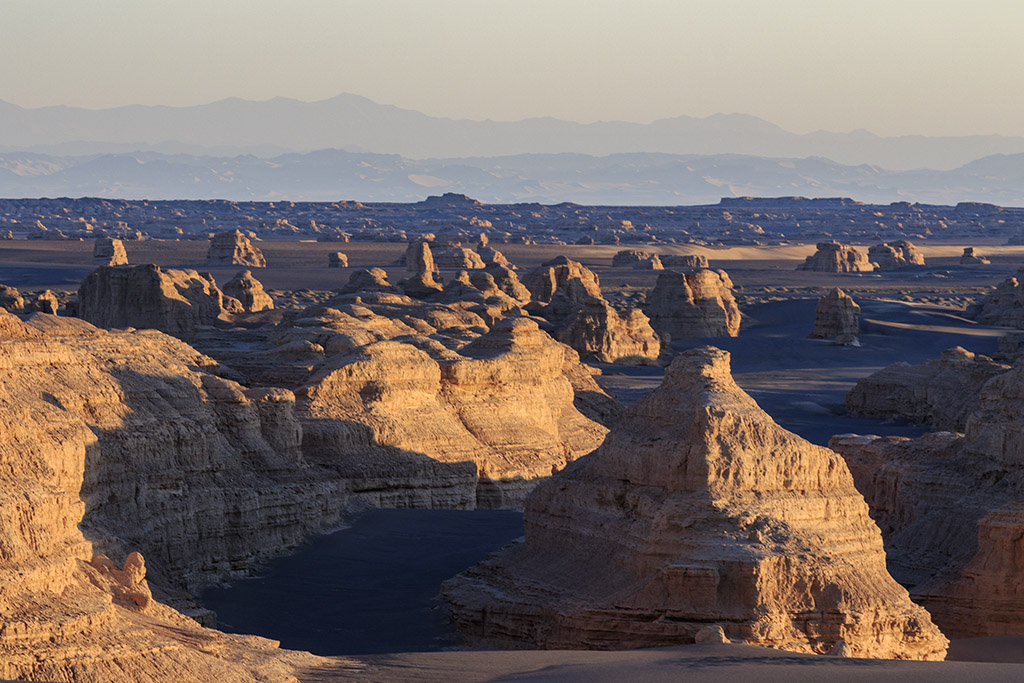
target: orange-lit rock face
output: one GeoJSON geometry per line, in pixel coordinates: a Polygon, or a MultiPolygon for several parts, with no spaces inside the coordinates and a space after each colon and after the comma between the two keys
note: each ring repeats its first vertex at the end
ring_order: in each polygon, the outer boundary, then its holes
{"type": "Polygon", "coordinates": [[[697,337],[738,336],[741,316],[732,293],[732,282],[724,271],[699,269],[689,272],[665,272],[659,276],[644,309],[651,321],[651,325],[659,334],[673,339],[697,337]]]}
{"type": "Polygon", "coordinates": [[[808,256],[804,262],[796,269],[820,272],[844,273],[849,272],[870,272],[876,270],[875,266],[865,254],[850,246],[834,242],[818,242],[815,254],[808,256]]]}
{"type": "Polygon", "coordinates": [[[444,591],[461,634],[472,640],[512,641],[545,648],[632,648],[689,643],[708,622],[721,624],[731,638],[805,652],[826,652],[843,640],[857,657],[942,659],[947,642],[927,615],[886,572],[881,536],[842,459],[836,453],[809,443],[777,426],[731,379],[727,353],[705,347],[676,357],[660,387],[627,411],[599,449],[538,487],[526,503],[526,542],[498,554],[447,583],[444,591]]]}

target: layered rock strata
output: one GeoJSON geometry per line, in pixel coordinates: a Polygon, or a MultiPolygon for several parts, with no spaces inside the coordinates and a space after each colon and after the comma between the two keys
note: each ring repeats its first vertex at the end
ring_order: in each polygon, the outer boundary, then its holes
{"type": "Polygon", "coordinates": [[[925,265],[924,257],[911,242],[904,240],[899,240],[894,242],[871,246],[868,252],[868,261],[875,264],[878,270],[892,270],[911,265],[925,265]]]}
{"type": "Polygon", "coordinates": [[[859,272],[870,272],[875,270],[875,266],[866,255],[851,246],[832,241],[817,243],[816,252],[806,258],[805,262],[798,266],[797,270],[838,273],[859,272]]]}
{"type": "Polygon", "coordinates": [[[845,401],[847,410],[851,415],[887,420],[898,420],[929,425],[937,430],[964,431],[969,414],[977,407],[978,394],[989,380],[1008,371],[1010,366],[996,362],[986,356],[974,354],[960,347],[954,347],[943,352],[940,358],[915,365],[899,362],[859,380],[848,393],[845,401]]]}
{"type": "Polygon", "coordinates": [[[613,255],[612,264],[613,267],[632,267],[639,263],[649,259],[653,256],[650,252],[639,250],[622,250],[613,255]]]}
{"type": "Polygon", "coordinates": [[[37,315],[24,322],[0,313],[0,417],[0,516],[3,520],[0,567],[0,679],[120,681],[163,680],[289,681],[294,665],[313,658],[279,651],[274,643],[261,638],[228,635],[206,629],[156,599],[148,578],[173,587],[191,587],[202,581],[241,572],[255,561],[294,546],[319,526],[337,521],[346,498],[305,466],[298,451],[299,427],[291,413],[291,396],[258,396],[204,371],[213,363],[177,340],[155,331],[105,332],[79,320],[37,315]]]}
{"type": "Polygon", "coordinates": [[[737,336],[740,329],[741,315],[732,292],[732,283],[725,271],[700,269],[685,273],[667,271],[659,275],[654,288],[649,295],[644,309],[655,331],[664,338],[676,339],[698,337],[737,336]]]}
{"type": "Polygon", "coordinates": [[[660,354],[661,342],[644,314],[636,309],[622,315],[602,297],[598,276],[578,262],[561,256],[525,274],[522,282],[532,295],[532,303],[526,309],[544,318],[553,325],[554,336],[570,345],[585,358],[603,362],[644,363],[654,362],[660,354]]]}
{"type": "Polygon", "coordinates": [[[115,266],[128,264],[128,258],[123,243],[120,239],[105,237],[95,239],[93,251],[93,261],[95,265],[115,266]]]}
{"type": "Polygon", "coordinates": [[[266,260],[261,250],[252,244],[248,236],[236,229],[214,235],[210,242],[207,258],[207,264],[213,266],[220,266],[239,265],[251,267],[266,267],[266,260]]]}
{"type": "Polygon", "coordinates": [[[225,314],[224,297],[211,275],[190,270],[164,270],[154,264],[129,267],[100,267],[88,275],[79,287],[77,315],[99,327],[112,328],[124,328],[128,327],[157,329],[176,335],[192,335],[199,327],[213,325],[225,314]]]}
{"type": "Polygon", "coordinates": [[[661,386],[629,409],[599,449],[539,486],[527,501],[525,539],[446,583],[443,592],[459,632],[469,640],[551,648],[634,648],[691,643],[708,623],[721,625],[729,638],[796,651],[826,653],[843,640],[854,657],[943,659],[947,642],[926,614],[886,572],[881,536],[841,457],[781,429],[731,380],[728,354],[709,347],[678,355],[661,386]]]}
{"type": "Polygon", "coordinates": [[[661,262],[665,268],[680,270],[681,269],[706,269],[710,267],[706,256],[697,254],[689,255],[665,254],[660,257],[661,262]]]}
{"type": "Polygon", "coordinates": [[[234,278],[224,285],[223,294],[238,301],[243,312],[256,312],[274,309],[273,299],[266,293],[261,283],[253,277],[251,271],[245,270],[236,274],[234,278]]]}
{"type": "Polygon", "coordinates": [[[859,333],[859,322],[860,308],[852,298],[840,289],[834,288],[825,296],[819,299],[816,309],[815,326],[809,337],[821,339],[835,339],[838,344],[856,344],[859,333]]]}
{"type": "Polygon", "coordinates": [[[1024,329],[1024,287],[1020,284],[1024,278],[1024,268],[1017,272],[1016,276],[1008,278],[1001,283],[989,294],[981,298],[978,302],[967,307],[964,316],[983,324],[1024,329]]]}

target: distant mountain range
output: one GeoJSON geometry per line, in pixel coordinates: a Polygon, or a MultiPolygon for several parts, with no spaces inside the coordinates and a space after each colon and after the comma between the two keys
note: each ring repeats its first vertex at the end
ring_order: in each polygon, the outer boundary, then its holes
{"type": "Polygon", "coordinates": [[[100,197],[134,199],[203,199],[329,201],[344,199],[381,202],[410,202],[444,192],[462,193],[489,203],[535,202],[552,203],[567,201],[593,205],[672,205],[717,203],[722,196],[844,196],[875,203],[903,201],[944,204],[978,200],[1008,206],[1024,206],[1024,153],[989,156],[949,170],[890,171],[874,165],[845,165],[821,158],[767,158],[744,155],[687,155],[638,153],[597,156],[577,154],[539,154],[418,160],[401,156],[323,149],[317,152],[280,154],[266,159],[252,155],[217,156],[150,152],[73,156],[20,152],[0,153],[0,197],[100,197]]]}
{"type": "MultiPolygon", "coordinates": [[[[621,122],[577,123],[549,118],[508,122],[451,120],[374,102],[360,96],[347,94],[312,103],[282,98],[261,102],[230,99],[193,107],[133,106],[94,110],[59,106],[29,109],[0,101],[0,151],[44,152],[60,156],[146,152],[222,157],[249,154],[264,157],[326,149],[401,155],[407,159],[431,159],[568,153],[601,157],[620,154],[653,153],[680,155],[741,155],[788,159],[825,158],[841,164],[858,166],[864,164],[899,171],[918,169],[952,170],[991,154],[1024,154],[1024,137],[988,136],[941,137],[908,136],[881,137],[868,132],[794,134],[762,119],[745,115],[716,115],[705,118],[682,116],[644,124],[621,122]]],[[[108,159],[105,164],[125,163],[108,159]]]]}

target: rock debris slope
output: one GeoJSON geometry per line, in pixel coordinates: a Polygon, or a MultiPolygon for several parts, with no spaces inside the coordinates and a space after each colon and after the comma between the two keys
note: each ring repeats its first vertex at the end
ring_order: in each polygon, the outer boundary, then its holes
{"type": "Polygon", "coordinates": [[[943,659],[947,642],[928,616],[886,572],[881,536],[841,457],[779,428],[731,379],[728,353],[707,347],[678,355],[661,386],[628,410],[600,448],[538,487],[527,502],[525,539],[446,583],[444,593],[459,631],[468,639],[550,648],[633,648],[689,643],[708,623],[722,625],[729,637],[790,650],[825,653],[843,640],[855,657],[943,659]]]}

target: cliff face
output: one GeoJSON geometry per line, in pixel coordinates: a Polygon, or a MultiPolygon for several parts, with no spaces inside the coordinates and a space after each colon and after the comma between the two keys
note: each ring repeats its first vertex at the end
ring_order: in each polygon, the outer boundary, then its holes
{"type": "Polygon", "coordinates": [[[857,342],[857,337],[859,333],[859,320],[860,308],[852,298],[840,289],[835,288],[825,296],[819,299],[816,309],[815,325],[810,338],[833,339],[842,344],[851,344],[857,342]]]}
{"type": "Polygon", "coordinates": [[[264,556],[280,552],[340,514],[337,491],[311,477],[298,452],[299,428],[290,413],[289,396],[246,396],[239,387],[204,372],[212,362],[178,341],[158,332],[105,333],[81,321],[37,314],[26,323],[0,314],[0,594],[0,677],[40,680],[96,680],[129,681],[162,679],[172,670],[191,680],[288,680],[290,667],[271,641],[211,632],[152,598],[142,557],[131,556],[123,571],[119,560],[138,549],[150,559],[150,574],[166,585],[188,587],[206,577],[227,575],[264,556]],[[100,551],[118,559],[117,565],[93,556],[100,551]]]}
{"type": "Polygon", "coordinates": [[[78,290],[78,316],[99,327],[112,328],[134,327],[158,329],[174,335],[191,335],[201,326],[212,325],[225,313],[223,295],[210,275],[192,270],[163,270],[155,265],[141,265],[132,267],[100,267],[86,277],[78,290]]]}
{"type": "Polygon", "coordinates": [[[526,493],[542,478],[598,446],[608,430],[582,415],[574,406],[575,394],[565,366],[572,363],[562,345],[553,341],[530,320],[511,318],[457,351],[422,348],[389,340],[371,344],[333,360],[300,391],[299,413],[306,430],[302,448],[310,457],[353,481],[355,492],[377,505],[452,507],[507,507],[521,505],[526,493]]]}
{"type": "Polygon", "coordinates": [[[1024,634],[1024,602],[1017,588],[1024,580],[1019,539],[1024,535],[1024,514],[1019,503],[1024,497],[1024,441],[1021,437],[1021,412],[1024,407],[1024,369],[1016,367],[991,378],[974,396],[974,403],[965,420],[964,436],[941,431],[914,440],[850,435],[833,437],[831,445],[845,457],[884,534],[891,572],[900,582],[910,586],[913,598],[929,608],[940,627],[952,637],[1024,634]]]}
{"type": "Polygon", "coordinates": [[[851,246],[832,241],[818,243],[816,252],[806,258],[805,262],[796,269],[820,272],[845,273],[850,272],[870,272],[875,270],[875,264],[870,261],[866,255],[851,246]]]}
{"type": "Polygon", "coordinates": [[[444,593],[461,634],[472,640],[511,642],[546,648],[634,648],[689,643],[708,623],[719,623],[730,637],[798,651],[825,652],[843,640],[855,656],[941,660],[947,640],[886,571],[881,537],[840,456],[779,428],[731,379],[726,352],[704,347],[676,358],[661,386],[627,411],[599,449],[538,487],[526,503],[526,542],[505,550],[445,584],[444,593]]]}
{"type": "Polygon", "coordinates": [[[661,335],[674,339],[697,337],[737,336],[739,332],[741,315],[733,297],[731,280],[725,272],[701,269],[690,272],[682,273],[669,271],[659,275],[654,288],[649,296],[645,311],[650,318],[652,327],[661,335]]]}
{"type": "Polygon", "coordinates": [[[983,386],[992,378],[1008,371],[1010,366],[995,362],[991,358],[974,354],[959,347],[954,347],[943,352],[940,358],[917,365],[897,363],[858,381],[846,396],[847,411],[854,415],[888,420],[897,419],[926,424],[938,430],[964,431],[968,414],[977,407],[977,397],[983,386]]]}

